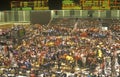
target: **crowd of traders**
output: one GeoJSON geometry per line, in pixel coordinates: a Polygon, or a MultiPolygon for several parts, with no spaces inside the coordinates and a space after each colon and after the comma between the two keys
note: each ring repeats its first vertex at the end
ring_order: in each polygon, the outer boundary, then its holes
{"type": "MultiPolygon", "coordinates": [[[[6,43],[8,39],[11,43],[10,44],[6,44],[0,45],[0,66],[3,67],[10,69],[9,71],[4,69],[1,74],[2,75],[6,75],[9,73],[14,73],[15,76],[22,75],[29,77],[29,76],[34,77],[38,77],[38,75],[44,75],[44,77],[53,77],[55,76],[52,75],[57,75],[54,77],[60,77],[63,75],[63,77],[65,76],[69,77],[66,73],[70,72],[71,74],[70,75],[74,77],[80,77],[84,74],[84,77],[91,76],[96,77],[100,76],[101,77],[111,77],[112,73],[112,69],[118,70],[115,72],[116,76],[119,76],[120,71],[119,73],[120,66],[119,68],[120,60],[120,53],[119,55],[120,47],[120,39],[118,35],[115,34],[120,30],[120,26],[116,25],[117,26],[112,26],[111,25],[112,29],[110,28],[107,30],[102,30],[102,28],[93,26],[87,27],[79,27],[75,28],[75,25],[72,29],[72,27],[65,27],[67,26],[61,27],[59,23],[59,25],[53,24],[48,26],[36,24],[37,25],[30,25],[26,30],[24,27],[24,32],[23,30],[21,34],[25,36],[21,39],[17,38],[14,42],[13,38],[6,39],[6,43]],[[83,68],[88,68],[89,72],[88,74],[81,73],[80,70],[85,69],[83,68]],[[59,74],[55,72],[57,71],[61,71],[61,73],[59,74]],[[76,68],[80,68],[81,69],[76,71],[76,68]],[[17,43],[17,47],[13,45],[17,43]],[[114,64],[115,68],[111,66],[113,66],[114,64]],[[68,68],[63,68],[66,66],[68,68]],[[28,73],[27,71],[29,71],[29,75],[28,73]],[[114,63],[111,62],[115,61],[114,62],[114,63]],[[116,28],[118,29],[113,29],[116,28]]],[[[13,37],[15,33],[13,33],[9,36],[13,37]]],[[[12,29],[13,30],[16,28],[12,29]]]]}

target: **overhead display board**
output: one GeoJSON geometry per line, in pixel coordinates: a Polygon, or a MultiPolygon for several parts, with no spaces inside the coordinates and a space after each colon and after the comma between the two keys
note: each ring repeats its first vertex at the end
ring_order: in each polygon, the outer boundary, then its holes
{"type": "MultiPolygon", "coordinates": [[[[63,10],[107,10],[116,9],[120,9],[120,1],[116,0],[27,0],[29,1],[25,0],[15,0],[11,2],[11,8],[14,10],[13,8],[17,8],[30,7],[33,9],[31,10],[48,10],[54,8],[52,9],[56,8],[55,9],[59,8],[57,9],[61,8],[63,10]]],[[[24,9],[19,9],[22,10],[24,9]]]]}

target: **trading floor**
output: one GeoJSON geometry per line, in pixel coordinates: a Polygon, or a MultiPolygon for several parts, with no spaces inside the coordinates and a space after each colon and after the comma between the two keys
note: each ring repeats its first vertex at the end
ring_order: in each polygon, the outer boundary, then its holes
{"type": "Polygon", "coordinates": [[[5,27],[0,29],[0,77],[120,77],[120,21],[117,19],[99,19],[83,18],[53,18],[53,19],[48,25],[34,24],[15,24],[10,27],[5,27]]]}

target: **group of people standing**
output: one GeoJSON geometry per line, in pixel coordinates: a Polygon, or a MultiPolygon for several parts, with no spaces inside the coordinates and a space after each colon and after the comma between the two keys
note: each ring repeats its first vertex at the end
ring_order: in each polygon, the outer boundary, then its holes
{"type": "MultiPolygon", "coordinates": [[[[90,76],[94,76],[96,77],[104,75],[106,77],[108,77],[112,75],[111,69],[117,69],[118,71],[114,72],[118,75],[119,75],[119,69],[117,68],[115,67],[119,67],[120,62],[118,56],[119,58],[120,44],[119,40],[120,41],[119,37],[115,33],[115,29],[114,31],[109,28],[108,30],[104,30],[103,31],[101,27],[92,26],[84,27],[80,27],[78,23],[77,26],[70,27],[66,26],[62,26],[59,24],[52,24],[52,23],[48,26],[36,24],[34,25],[30,25],[28,28],[24,29],[25,33],[23,38],[19,40],[19,42],[14,48],[12,47],[16,44],[9,45],[9,47],[6,45],[0,50],[2,52],[0,53],[7,52],[7,55],[3,54],[1,54],[1,59],[0,57],[2,63],[1,66],[3,66],[11,68],[11,66],[14,70],[18,70],[14,73],[17,75],[21,74],[20,71],[22,71],[22,74],[26,75],[25,71],[23,70],[30,71],[29,74],[32,77],[36,77],[40,74],[41,75],[43,74],[44,76],[49,77],[49,76],[53,77],[54,73],[57,77],[56,71],[62,71],[63,77],[69,72],[71,72],[71,76],[74,75],[74,77],[80,76],[84,75],[85,77],[90,76]],[[88,74],[81,73],[82,68],[83,69],[88,69],[88,74]],[[80,70],[76,70],[76,68],[80,68],[80,70]],[[115,64],[111,62],[113,62],[114,60],[115,64]],[[114,67],[116,68],[112,67],[112,66],[116,66],[114,67]],[[102,71],[97,71],[100,70],[102,71]]],[[[90,24],[92,22],[90,21],[86,21],[90,24]]],[[[113,27],[117,27],[115,26],[110,26],[113,27]]],[[[14,32],[13,34],[10,35],[14,35],[14,32]]],[[[12,42],[16,43],[13,41],[12,41],[12,42]]],[[[60,21],[55,21],[58,22],[60,21]]]]}

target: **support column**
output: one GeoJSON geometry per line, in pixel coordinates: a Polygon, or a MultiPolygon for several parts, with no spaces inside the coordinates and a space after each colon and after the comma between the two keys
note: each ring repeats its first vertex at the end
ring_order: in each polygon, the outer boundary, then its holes
{"type": "Polygon", "coordinates": [[[0,23],[2,20],[2,13],[0,11],[0,23]]]}
{"type": "Polygon", "coordinates": [[[98,10],[98,17],[100,17],[100,14],[101,10],[98,10]]]}
{"type": "Polygon", "coordinates": [[[24,22],[26,17],[25,16],[25,11],[23,11],[23,20],[24,22]]]}
{"type": "Polygon", "coordinates": [[[51,12],[51,18],[54,18],[55,14],[53,9],[51,12]]]}
{"type": "Polygon", "coordinates": [[[80,10],[80,17],[82,17],[82,10],[80,10]]]}
{"type": "Polygon", "coordinates": [[[120,10],[117,10],[117,18],[120,18],[120,10]]]}
{"type": "Polygon", "coordinates": [[[65,14],[64,10],[63,9],[62,13],[63,11],[63,18],[65,14]]]}

